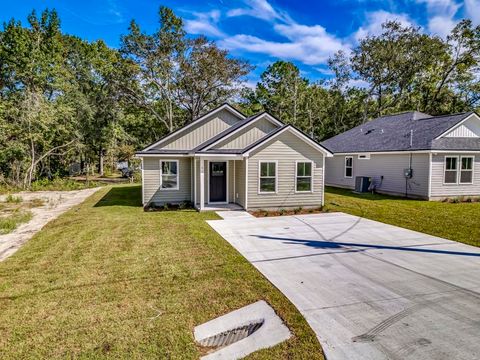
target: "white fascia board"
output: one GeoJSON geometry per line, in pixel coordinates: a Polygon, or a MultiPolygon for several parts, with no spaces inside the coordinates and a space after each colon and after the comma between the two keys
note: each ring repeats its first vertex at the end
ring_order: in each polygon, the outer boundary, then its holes
{"type": "Polygon", "coordinates": [[[241,160],[243,159],[242,155],[238,154],[221,154],[215,153],[217,154],[195,154],[194,157],[197,158],[208,159],[210,158],[219,160],[220,159],[237,160],[241,160]]]}
{"type": "Polygon", "coordinates": [[[323,153],[327,157],[333,157],[333,154],[325,148],[318,144],[314,141],[293,127],[291,126],[287,126],[282,130],[277,133],[264,141],[256,145],[256,146],[244,153],[244,157],[249,157],[251,152],[255,151],[258,148],[268,143],[286,131],[289,131],[298,137],[317,150],[323,153]]]}
{"type": "Polygon", "coordinates": [[[213,143],[209,145],[203,149],[204,151],[209,149],[213,147],[220,142],[221,142],[231,137],[240,131],[249,126],[255,123],[259,120],[265,118],[271,122],[275,125],[280,126],[278,127],[283,126],[283,123],[282,123],[267,113],[262,113],[247,123],[237,129],[231,133],[219,139],[213,143]]]}
{"type": "Polygon", "coordinates": [[[479,121],[480,121],[480,120],[479,116],[475,113],[472,113],[472,114],[468,116],[455,125],[451,127],[444,132],[433,140],[437,140],[443,137],[449,133],[453,131],[457,128],[461,126],[462,124],[470,119],[475,118],[479,121]]]}
{"type": "Polygon", "coordinates": [[[187,125],[177,131],[173,132],[170,134],[144,149],[141,151],[147,151],[157,146],[170,139],[172,136],[180,134],[194,125],[195,125],[209,117],[224,109],[229,111],[243,120],[246,118],[245,116],[228,104],[223,104],[223,105],[207,113],[201,117],[193,121],[187,125]]]}
{"type": "Polygon", "coordinates": [[[332,155],[337,156],[360,155],[364,154],[379,155],[388,155],[411,154],[409,153],[418,154],[428,154],[433,153],[431,154],[444,153],[480,153],[480,150],[414,150],[412,151],[407,150],[403,151],[392,151],[376,152],[372,151],[366,152],[349,152],[335,153],[332,155]]]}

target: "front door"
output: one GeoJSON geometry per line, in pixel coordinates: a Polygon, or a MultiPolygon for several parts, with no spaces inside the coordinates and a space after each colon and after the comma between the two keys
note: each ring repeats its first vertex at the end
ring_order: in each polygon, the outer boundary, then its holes
{"type": "Polygon", "coordinates": [[[226,189],[227,181],[227,174],[226,176],[227,167],[226,162],[210,162],[209,165],[209,202],[227,202],[227,193],[226,189]]]}

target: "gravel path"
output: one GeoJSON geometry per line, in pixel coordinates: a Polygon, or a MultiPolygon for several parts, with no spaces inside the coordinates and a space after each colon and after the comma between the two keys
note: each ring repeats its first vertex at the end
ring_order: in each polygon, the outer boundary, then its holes
{"type": "MultiPolygon", "coordinates": [[[[11,233],[4,235],[0,235],[0,261],[4,260],[13,254],[36,233],[42,229],[47,223],[56,218],[74,206],[79,204],[101,188],[92,188],[90,189],[71,191],[49,191],[27,192],[16,193],[15,196],[20,196],[25,201],[36,199],[41,199],[45,202],[43,206],[32,208],[33,218],[28,223],[22,224],[15,230],[11,233]]],[[[5,201],[6,195],[0,196],[0,201],[5,201]]]]}

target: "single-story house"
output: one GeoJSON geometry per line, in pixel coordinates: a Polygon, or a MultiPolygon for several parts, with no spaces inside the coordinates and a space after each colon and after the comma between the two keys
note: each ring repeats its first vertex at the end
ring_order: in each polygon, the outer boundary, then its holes
{"type": "Polygon", "coordinates": [[[326,160],[326,185],[353,189],[368,178],[370,182],[369,189],[382,193],[435,200],[451,197],[466,196],[480,196],[480,117],[474,112],[469,112],[440,116],[433,116],[415,111],[380,117],[324,141],[322,145],[335,154],[326,160]]]}
{"type": "Polygon", "coordinates": [[[324,204],[324,171],[325,157],[332,156],[329,151],[292,125],[286,125],[266,112],[247,117],[228,104],[224,104],[147,147],[136,154],[142,161],[142,199],[144,206],[191,201],[197,209],[202,210],[221,205],[236,204],[245,209],[273,209],[297,207],[316,207],[324,204]]]}

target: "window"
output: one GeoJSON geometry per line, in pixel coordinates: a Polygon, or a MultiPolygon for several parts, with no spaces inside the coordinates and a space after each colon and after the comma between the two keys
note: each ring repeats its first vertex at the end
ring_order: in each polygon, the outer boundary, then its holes
{"type": "Polygon", "coordinates": [[[160,188],[164,190],[178,190],[179,186],[178,175],[178,160],[170,160],[166,161],[162,160],[160,162],[160,188]]]}
{"type": "Polygon", "coordinates": [[[457,176],[458,168],[458,157],[445,157],[445,164],[444,183],[447,184],[456,184],[458,175],[457,176]]]}
{"type": "Polygon", "coordinates": [[[351,156],[346,156],[345,159],[345,172],[344,176],[347,178],[352,178],[353,176],[353,157],[351,156]]]}
{"type": "Polygon", "coordinates": [[[473,183],[473,166],[474,158],[470,156],[461,157],[460,177],[460,181],[458,181],[462,184],[469,184],[473,183]]]}
{"type": "Polygon", "coordinates": [[[296,192],[312,192],[312,162],[296,162],[296,192]]]}
{"type": "Polygon", "coordinates": [[[259,162],[259,193],[276,193],[276,185],[277,181],[276,177],[277,173],[277,161],[273,162],[259,162]]]}

